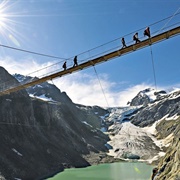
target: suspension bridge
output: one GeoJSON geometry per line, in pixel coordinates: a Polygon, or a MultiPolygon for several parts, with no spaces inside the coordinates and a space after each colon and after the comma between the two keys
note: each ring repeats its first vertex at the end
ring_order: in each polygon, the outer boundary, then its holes
{"type": "Polygon", "coordinates": [[[44,82],[60,77],[62,77],[66,75],[74,73],[74,72],[82,70],[86,68],[94,66],[100,63],[106,62],[114,58],[116,58],[133,52],[139,50],[148,46],[150,46],[168,39],[176,36],[180,34],[180,26],[176,26],[167,30],[166,31],[145,39],[140,42],[135,44],[131,44],[124,48],[120,47],[114,50],[114,49],[110,51],[101,53],[102,54],[96,54],[93,58],[93,56],[89,59],[85,59],[82,63],[77,64],[79,65],[74,67],[73,66],[69,67],[65,70],[61,69],[60,67],[58,72],[53,72],[38,79],[35,79],[29,82],[22,84],[18,83],[20,84],[15,83],[14,85],[9,83],[7,84],[9,85],[1,85],[0,96],[8,94],[24,89],[28,88],[28,87],[43,83],[44,82]]]}

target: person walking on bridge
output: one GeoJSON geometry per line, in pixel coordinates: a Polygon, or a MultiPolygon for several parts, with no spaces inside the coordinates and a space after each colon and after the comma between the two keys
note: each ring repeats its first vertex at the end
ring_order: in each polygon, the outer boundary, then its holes
{"type": "Polygon", "coordinates": [[[125,41],[124,36],[121,40],[123,47],[121,48],[126,48],[127,47],[125,41]]]}
{"type": "Polygon", "coordinates": [[[150,38],[151,37],[150,32],[150,28],[148,26],[144,31],[144,36],[148,36],[150,38]]]}
{"type": "Polygon", "coordinates": [[[65,61],[62,67],[64,68],[65,71],[67,69],[66,62],[67,61],[65,61]]]}
{"type": "Polygon", "coordinates": [[[133,37],[133,41],[134,40],[136,44],[140,42],[141,42],[138,37],[138,33],[136,32],[133,37]]]}
{"type": "Polygon", "coordinates": [[[77,60],[77,56],[75,56],[74,59],[74,63],[73,67],[78,66],[77,60]]]}

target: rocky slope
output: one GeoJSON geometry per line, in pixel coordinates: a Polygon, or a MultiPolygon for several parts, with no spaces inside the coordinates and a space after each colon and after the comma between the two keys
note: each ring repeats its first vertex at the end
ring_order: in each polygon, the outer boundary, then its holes
{"type": "MultiPolygon", "coordinates": [[[[92,117],[98,121],[100,120],[97,117],[92,115],[90,117],[73,103],[65,93],[63,93],[53,85],[46,83],[39,86],[46,86],[46,89],[40,87],[35,90],[36,86],[28,90],[28,92],[34,95],[30,97],[28,93],[24,90],[0,97],[0,134],[1,132],[0,140],[1,144],[0,153],[0,171],[1,179],[5,179],[9,180],[14,179],[22,179],[31,180],[42,179],[55,173],[61,171],[65,168],[72,167],[83,167],[91,164],[83,156],[93,153],[106,152],[108,148],[104,147],[109,138],[86,122],[92,117]],[[42,96],[50,99],[45,101],[38,97],[42,96]]],[[[9,81],[18,84],[19,82],[7,72],[4,68],[0,67],[0,83],[9,81]]]]}
{"type": "Polygon", "coordinates": [[[143,127],[151,125],[162,118],[167,115],[167,117],[172,117],[175,115],[179,116],[180,114],[180,91],[179,91],[166,95],[161,96],[161,98],[157,99],[145,106],[134,116],[131,122],[136,125],[143,127]]]}
{"type": "Polygon", "coordinates": [[[180,122],[180,117],[176,119],[167,120],[163,120],[158,124],[156,128],[158,132],[157,134],[160,139],[165,137],[163,136],[169,136],[172,134],[173,139],[172,140],[170,143],[170,145],[167,149],[166,153],[164,157],[160,159],[160,161],[157,167],[158,169],[159,175],[157,176],[157,180],[167,180],[165,179],[172,180],[180,180],[180,122]]]}
{"type": "Polygon", "coordinates": [[[136,159],[150,161],[160,152],[162,151],[160,147],[154,142],[154,138],[151,133],[146,130],[146,129],[136,126],[131,123],[131,119],[133,119],[134,115],[138,112],[139,108],[137,107],[127,107],[122,109],[120,108],[113,109],[113,112],[110,113],[109,117],[107,117],[107,121],[114,121],[114,124],[109,127],[108,131],[111,140],[108,142],[113,148],[109,150],[109,155],[110,155],[116,158],[125,159],[136,159]]]}
{"type": "Polygon", "coordinates": [[[180,180],[180,90],[172,93],[166,94],[165,91],[156,92],[152,93],[151,89],[147,89],[137,94],[136,98],[133,98],[130,104],[135,105],[136,109],[132,105],[128,108],[124,109],[124,112],[119,112],[119,109],[114,110],[115,112],[111,113],[107,120],[114,121],[113,125],[109,129],[109,133],[111,136],[111,141],[109,142],[113,148],[109,154],[117,158],[132,159],[137,159],[149,161],[158,167],[158,172],[157,180],[180,180]]]}
{"type": "Polygon", "coordinates": [[[142,110],[137,113],[132,120],[133,123],[142,127],[148,125],[146,124],[150,124],[150,125],[154,123],[154,127],[156,128],[154,135],[160,142],[164,143],[164,148],[161,144],[163,151],[164,149],[165,154],[166,155],[161,158],[157,159],[156,164],[158,163],[157,168],[158,166],[158,174],[156,178],[158,180],[180,180],[180,91],[175,91],[175,92],[168,94],[163,93],[163,96],[158,96],[158,98],[151,103],[146,106],[143,107],[142,110]]]}

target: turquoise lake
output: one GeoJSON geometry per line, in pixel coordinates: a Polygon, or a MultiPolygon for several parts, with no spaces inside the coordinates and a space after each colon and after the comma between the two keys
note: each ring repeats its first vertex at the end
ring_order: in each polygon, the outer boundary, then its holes
{"type": "Polygon", "coordinates": [[[51,178],[47,179],[48,180],[150,180],[151,174],[153,167],[144,163],[130,162],[118,162],[120,163],[102,164],[85,168],[78,168],[66,169],[65,171],[58,174],[51,178]]]}

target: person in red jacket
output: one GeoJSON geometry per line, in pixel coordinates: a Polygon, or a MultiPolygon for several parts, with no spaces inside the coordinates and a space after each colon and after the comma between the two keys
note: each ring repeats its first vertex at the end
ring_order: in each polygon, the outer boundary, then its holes
{"type": "Polygon", "coordinates": [[[151,37],[150,32],[150,28],[148,26],[144,31],[144,36],[148,36],[150,38],[151,37]]]}

